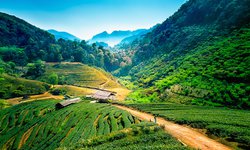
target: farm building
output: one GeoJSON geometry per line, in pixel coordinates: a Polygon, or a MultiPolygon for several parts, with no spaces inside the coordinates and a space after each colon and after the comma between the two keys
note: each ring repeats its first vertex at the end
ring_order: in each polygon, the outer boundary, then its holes
{"type": "Polygon", "coordinates": [[[92,94],[92,98],[98,100],[100,102],[107,100],[115,100],[115,98],[116,92],[109,91],[105,91],[103,90],[101,91],[97,91],[93,96],[92,94]]]}
{"type": "Polygon", "coordinates": [[[56,108],[58,109],[63,108],[69,105],[80,102],[81,99],[79,98],[76,98],[72,99],[66,100],[56,104],[56,108]]]}

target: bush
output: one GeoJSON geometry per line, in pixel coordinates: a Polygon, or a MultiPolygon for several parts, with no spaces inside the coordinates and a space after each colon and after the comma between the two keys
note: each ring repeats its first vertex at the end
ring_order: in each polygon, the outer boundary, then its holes
{"type": "Polygon", "coordinates": [[[67,93],[66,89],[60,88],[55,88],[57,89],[52,89],[50,92],[51,94],[56,95],[65,95],[67,93]]]}

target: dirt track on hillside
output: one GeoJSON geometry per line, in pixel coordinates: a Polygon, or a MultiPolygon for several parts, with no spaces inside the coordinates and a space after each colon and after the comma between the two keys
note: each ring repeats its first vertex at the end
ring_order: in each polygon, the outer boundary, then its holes
{"type": "MultiPolygon", "coordinates": [[[[197,131],[195,131],[195,129],[190,128],[179,125],[166,120],[160,117],[157,117],[157,124],[163,126],[164,126],[165,131],[167,132],[184,144],[187,145],[192,148],[204,150],[231,150],[231,148],[224,145],[212,139],[197,131]]],[[[154,120],[154,116],[152,114],[141,112],[137,110],[132,109],[127,107],[118,105],[113,105],[116,107],[129,112],[134,116],[138,117],[138,118],[143,120],[152,121],[154,120]]]]}
{"type": "Polygon", "coordinates": [[[60,95],[58,96],[53,95],[48,92],[45,92],[45,93],[37,95],[33,95],[31,96],[26,100],[21,99],[24,97],[20,97],[8,99],[5,101],[7,102],[13,105],[14,105],[25,102],[29,102],[37,100],[41,100],[52,99],[60,99],[60,100],[64,98],[64,97],[60,95]]]}

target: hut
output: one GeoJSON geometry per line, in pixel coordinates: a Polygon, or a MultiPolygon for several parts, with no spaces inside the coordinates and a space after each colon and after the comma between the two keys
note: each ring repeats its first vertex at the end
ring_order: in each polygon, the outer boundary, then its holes
{"type": "Polygon", "coordinates": [[[61,102],[56,104],[56,108],[59,109],[63,108],[69,105],[80,102],[81,99],[79,98],[75,98],[73,99],[65,100],[61,102]]]}
{"type": "Polygon", "coordinates": [[[116,93],[111,91],[107,91],[102,90],[98,91],[93,95],[92,94],[92,98],[98,100],[100,102],[108,102],[108,100],[115,100],[115,97],[116,93]]]}

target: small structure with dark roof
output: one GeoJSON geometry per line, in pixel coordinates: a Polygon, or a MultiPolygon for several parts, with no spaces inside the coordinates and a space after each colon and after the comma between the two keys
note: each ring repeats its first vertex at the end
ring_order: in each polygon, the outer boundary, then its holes
{"type": "Polygon", "coordinates": [[[82,100],[79,98],[75,98],[73,99],[65,100],[61,102],[56,104],[56,108],[59,109],[63,108],[69,105],[80,102],[82,100]]]}
{"type": "Polygon", "coordinates": [[[99,90],[101,91],[97,91],[94,95],[90,96],[94,99],[98,100],[100,102],[107,102],[109,100],[115,100],[115,98],[116,92],[101,90],[103,91],[99,90]]]}

